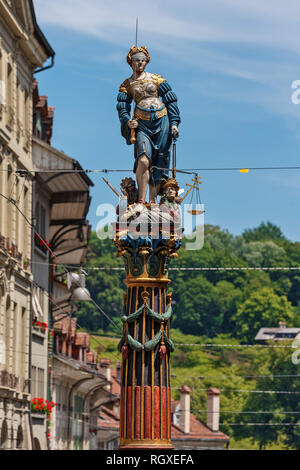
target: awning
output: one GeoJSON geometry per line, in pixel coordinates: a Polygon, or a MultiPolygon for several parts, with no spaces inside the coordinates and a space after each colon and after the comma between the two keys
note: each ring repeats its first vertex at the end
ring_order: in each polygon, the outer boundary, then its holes
{"type": "Polygon", "coordinates": [[[90,238],[90,232],[91,228],[85,219],[84,222],[80,221],[76,224],[68,225],[51,225],[50,230],[50,243],[58,264],[64,264],[78,266],[83,263],[87,250],[87,245],[90,238]]]}

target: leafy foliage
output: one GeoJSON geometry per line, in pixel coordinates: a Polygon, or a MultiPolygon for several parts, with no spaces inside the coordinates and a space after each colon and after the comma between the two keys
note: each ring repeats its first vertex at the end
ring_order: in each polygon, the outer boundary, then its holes
{"type": "MultiPolygon", "coordinates": [[[[175,305],[174,327],[186,333],[192,331],[196,334],[210,337],[220,334],[229,333],[233,336],[252,343],[260,326],[277,326],[279,320],[287,320],[290,327],[300,323],[300,273],[293,271],[264,270],[266,271],[246,270],[248,268],[262,268],[286,266],[300,266],[300,242],[292,243],[285,238],[279,227],[268,222],[251,229],[246,229],[241,236],[235,236],[217,226],[205,225],[205,243],[203,249],[196,251],[189,251],[182,248],[177,260],[172,262],[171,267],[192,268],[232,267],[245,268],[245,270],[195,271],[174,270],[169,272],[175,305]]],[[[115,249],[110,239],[100,240],[93,231],[90,242],[87,259],[87,285],[92,297],[111,318],[116,323],[120,324],[119,318],[122,311],[124,287],[124,272],[111,269],[124,266],[121,259],[115,257],[115,249]]],[[[78,313],[79,324],[91,331],[116,331],[112,325],[91,303],[81,303],[78,313]]]]}
{"type": "Polygon", "coordinates": [[[270,327],[274,325],[278,325],[279,321],[286,321],[287,326],[293,326],[293,312],[292,307],[285,296],[279,296],[274,293],[272,289],[268,288],[261,288],[260,290],[253,292],[247,300],[239,306],[238,310],[235,316],[236,324],[236,335],[247,343],[252,341],[261,326],[270,327]]]}

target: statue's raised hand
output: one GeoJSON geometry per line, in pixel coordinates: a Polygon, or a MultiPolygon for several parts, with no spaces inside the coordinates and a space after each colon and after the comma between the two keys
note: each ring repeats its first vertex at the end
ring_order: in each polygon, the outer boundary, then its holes
{"type": "Polygon", "coordinates": [[[174,125],[171,127],[171,131],[173,139],[178,139],[180,134],[179,135],[178,127],[175,125],[174,125]]]}
{"type": "Polygon", "coordinates": [[[133,119],[131,120],[130,120],[127,122],[128,126],[130,129],[134,129],[138,127],[138,121],[134,119],[133,119]]]}

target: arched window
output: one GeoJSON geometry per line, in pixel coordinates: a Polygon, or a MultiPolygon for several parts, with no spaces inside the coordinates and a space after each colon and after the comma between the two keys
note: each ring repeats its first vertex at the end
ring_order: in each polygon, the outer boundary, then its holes
{"type": "Polygon", "coordinates": [[[6,357],[5,359],[7,371],[9,368],[9,356],[11,344],[11,329],[10,331],[11,323],[11,302],[10,297],[8,294],[6,300],[5,321],[5,329],[6,357]]]}
{"type": "Polygon", "coordinates": [[[8,429],[6,420],[4,420],[2,424],[0,440],[0,449],[6,449],[8,445],[8,429]]]}
{"type": "Polygon", "coordinates": [[[41,446],[39,440],[36,438],[34,438],[33,443],[33,450],[41,450],[41,446]]]}
{"type": "Polygon", "coordinates": [[[22,449],[23,443],[23,432],[22,427],[23,426],[19,425],[17,433],[17,440],[16,445],[17,449],[22,449]]]}

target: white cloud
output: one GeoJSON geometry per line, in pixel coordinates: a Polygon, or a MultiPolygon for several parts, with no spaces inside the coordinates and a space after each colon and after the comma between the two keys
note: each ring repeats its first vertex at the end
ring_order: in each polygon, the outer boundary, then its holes
{"type": "Polygon", "coordinates": [[[121,40],[124,33],[134,39],[135,35],[135,17],[139,17],[141,33],[141,39],[145,37],[155,39],[155,35],[188,40],[211,42],[231,42],[277,46],[293,51],[298,51],[298,34],[300,23],[300,4],[298,0],[290,0],[286,2],[279,0],[188,0],[184,2],[177,0],[160,1],[154,0],[151,3],[147,0],[133,0],[125,2],[121,0],[54,0],[36,0],[35,4],[38,20],[42,23],[53,24],[98,37],[117,43],[121,40]]]}
{"type": "MultiPolygon", "coordinates": [[[[300,1],[296,0],[285,2],[281,0],[184,0],[167,0],[163,2],[156,0],[126,0],[63,0],[36,0],[35,5],[38,23],[53,25],[98,38],[116,45],[124,52],[135,40],[135,17],[139,16],[139,43],[151,44],[151,51],[155,50],[174,58],[184,66],[193,67],[193,74],[196,80],[202,69],[215,74],[234,77],[264,85],[264,90],[258,90],[255,100],[278,113],[300,117],[299,108],[290,106],[290,88],[293,80],[300,79],[299,60],[300,1]]],[[[115,62],[118,57],[114,55],[108,59],[115,62]]],[[[244,96],[239,89],[236,96],[244,96]]]]}

